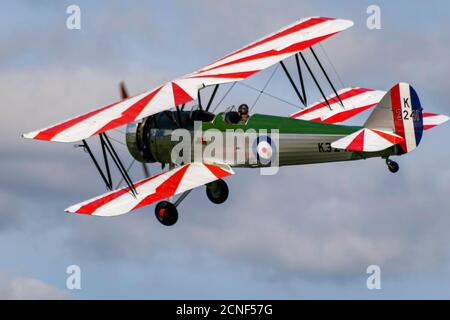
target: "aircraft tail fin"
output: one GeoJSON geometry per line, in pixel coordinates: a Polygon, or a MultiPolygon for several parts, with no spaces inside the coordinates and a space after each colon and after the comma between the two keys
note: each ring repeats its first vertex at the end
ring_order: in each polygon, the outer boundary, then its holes
{"type": "Polygon", "coordinates": [[[381,130],[391,132],[403,138],[403,141],[399,143],[401,150],[405,153],[411,152],[419,145],[422,138],[424,127],[423,120],[422,107],[418,96],[413,87],[406,83],[400,83],[396,85],[386,94],[375,108],[364,125],[364,128],[381,130]]]}

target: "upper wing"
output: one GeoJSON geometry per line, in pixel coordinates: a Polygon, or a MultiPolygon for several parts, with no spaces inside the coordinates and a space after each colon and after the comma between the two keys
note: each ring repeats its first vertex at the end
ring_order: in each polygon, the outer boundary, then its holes
{"type": "Polygon", "coordinates": [[[307,107],[298,112],[294,113],[289,117],[304,120],[333,124],[341,123],[351,118],[364,111],[373,107],[381,101],[386,92],[377,90],[361,88],[349,88],[338,91],[339,96],[345,107],[343,107],[335,94],[334,94],[327,98],[331,108],[328,105],[325,100],[322,100],[317,103],[307,107]]]}
{"type": "Polygon", "coordinates": [[[281,30],[228,55],[197,71],[172,81],[152,90],[136,96],[98,109],[80,116],[46,128],[22,135],[27,138],[63,142],[72,142],[85,139],[91,136],[140,119],[188,102],[196,99],[198,90],[205,86],[238,81],[242,80],[334,35],[352,26],[352,21],[337,19],[316,17],[301,20],[281,30]]]}
{"type": "Polygon", "coordinates": [[[67,212],[103,216],[114,216],[124,214],[136,209],[200,186],[224,177],[234,174],[233,170],[227,165],[196,163],[190,163],[174,169],[145,179],[135,183],[137,194],[135,198],[131,193],[129,187],[122,188],[70,207],[64,210],[67,212]]]}
{"type": "Polygon", "coordinates": [[[331,145],[333,148],[351,151],[368,152],[375,152],[384,150],[396,144],[401,143],[405,139],[395,134],[384,130],[380,130],[370,129],[365,128],[358,131],[352,134],[338,140],[332,143],[331,145]]]}

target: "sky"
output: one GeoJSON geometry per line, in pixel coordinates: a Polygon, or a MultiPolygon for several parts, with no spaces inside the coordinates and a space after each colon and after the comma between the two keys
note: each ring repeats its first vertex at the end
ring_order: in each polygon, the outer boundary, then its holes
{"type": "MultiPolygon", "coordinates": [[[[87,155],[73,145],[24,140],[20,135],[118,100],[118,83],[124,79],[132,94],[143,92],[174,78],[192,71],[224,55],[301,18],[312,16],[326,16],[354,20],[354,27],[326,41],[317,51],[337,86],[356,86],[387,90],[400,81],[409,82],[415,87],[426,111],[449,114],[450,3],[443,1],[366,1],[347,0],[341,1],[205,1],[0,1],[0,92],[2,98],[0,136],[0,298],[7,299],[431,299],[450,299],[450,203],[449,190],[450,171],[449,124],[426,132],[419,149],[396,160],[401,166],[397,175],[389,173],[382,159],[282,168],[276,176],[261,176],[258,170],[237,169],[235,176],[226,179],[230,189],[229,201],[217,207],[208,201],[202,188],[196,189],[180,206],[180,219],[174,227],[166,228],[155,221],[154,206],[145,207],[131,214],[113,218],[105,218],[65,214],[63,208],[105,192],[104,187],[87,155]],[[366,25],[368,5],[377,4],[381,10],[381,30],[369,30],[366,25]],[[81,30],[68,30],[66,7],[77,4],[81,10],[81,30]],[[68,290],[66,268],[75,264],[81,268],[81,290],[68,290]],[[368,265],[378,265],[381,269],[381,290],[367,290],[368,265]]],[[[263,95],[253,112],[286,116],[296,111],[296,107],[263,95]]],[[[267,91],[295,104],[299,104],[284,75],[278,69],[267,91]]],[[[238,85],[217,109],[244,102],[252,104],[258,94],[238,85]]],[[[247,79],[246,84],[262,88],[274,68],[247,79]]],[[[123,144],[115,143],[126,165],[132,160],[123,144]]],[[[140,168],[135,165],[130,173],[134,181],[144,178],[140,168]]],[[[313,87],[308,85],[310,103],[319,98],[313,87]]],[[[111,136],[123,143],[124,135],[116,130],[111,136]]],[[[368,113],[352,121],[361,124],[368,113]]],[[[161,169],[153,164],[150,170],[155,173],[161,169]]]]}

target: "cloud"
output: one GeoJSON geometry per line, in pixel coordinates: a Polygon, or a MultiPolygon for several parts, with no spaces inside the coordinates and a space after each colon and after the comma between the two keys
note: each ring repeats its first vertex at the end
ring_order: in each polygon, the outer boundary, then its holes
{"type": "MultiPolygon", "coordinates": [[[[0,230],[14,230],[26,220],[37,233],[20,233],[25,242],[36,242],[36,263],[43,265],[48,255],[68,254],[72,257],[88,260],[95,265],[133,265],[139,274],[154,263],[156,255],[172,255],[171,259],[159,258],[161,266],[174,260],[183,268],[189,258],[201,264],[201,255],[206,251],[213,257],[226,260],[229,266],[245,266],[257,273],[262,269],[273,270],[283,280],[298,277],[309,280],[326,279],[336,282],[360,276],[369,264],[380,264],[388,277],[399,277],[406,270],[431,272],[448,266],[448,206],[449,152],[445,150],[445,127],[427,134],[419,150],[400,159],[401,171],[396,177],[387,172],[382,160],[284,168],[276,177],[260,177],[257,171],[241,170],[228,180],[231,192],[229,201],[220,207],[209,204],[202,187],[193,192],[180,207],[180,222],[171,229],[161,227],[154,218],[152,205],[130,215],[109,219],[63,214],[64,207],[104,192],[100,179],[86,154],[70,145],[56,144],[21,139],[20,134],[110,103],[118,99],[117,84],[122,79],[128,80],[131,93],[138,93],[209,62],[301,17],[319,13],[309,3],[286,2],[284,6],[271,2],[251,1],[242,3],[201,1],[195,5],[180,3],[147,16],[145,11],[134,8],[120,13],[122,6],[108,6],[99,17],[99,26],[91,30],[86,20],[86,33],[68,35],[66,30],[46,32],[43,24],[37,29],[26,27],[6,38],[2,59],[9,66],[0,76],[3,103],[0,131],[2,154],[0,161],[0,230]],[[34,58],[27,62],[26,53],[34,58]],[[113,18],[123,13],[117,22],[113,18]]],[[[450,51],[447,31],[425,35],[390,29],[370,32],[360,25],[326,42],[324,46],[343,77],[349,84],[385,89],[397,81],[411,80],[429,101],[446,101],[448,65],[444,60],[450,51]],[[414,50],[404,50],[405,43],[414,44],[414,50]]],[[[37,280],[2,275],[0,281],[0,295],[22,297],[28,292],[45,292],[41,296],[52,295],[51,287],[37,280]]],[[[258,112],[285,113],[281,105],[262,97],[258,112]]],[[[285,97],[293,93],[281,72],[275,94],[285,97]]],[[[236,89],[233,99],[239,102],[252,96],[236,89]]],[[[445,109],[444,103],[435,103],[432,109],[427,103],[427,110],[445,109]]],[[[98,12],[88,6],[85,18],[98,12]]],[[[121,149],[126,163],[131,158],[121,149]]],[[[143,177],[137,168],[135,177],[143,177]]]]}
{"type": "MultiPolygon", "coordinates": [[[[190,233],[196,245],[210,250],[221,256],[227,256],[234,260],[271,268],[286,276],[321,277],[339,279],[360,275],[369,264],[377,264],[389,271],[385,274],[391,277],[400,276],[405,269],[412,270],[419,268],[438,268],[443,266],[447,258],[447,244],[450,239],[440,226],[450,223],[445,210],[450,204],[446,196],[447,190],[440,181],[432,178],[432,168],[425,165],[423,170],[414,172],[410,163],[401,166],[405,173],[394,177],[388,173],[381,161],[372,160],[365,163],[361,162],[282,169],[282,174],[273,178],[264,178],[254,174],[246,174],[244,178],[233,177],[230,181],[231,188],[236,190],[232,194],[232,203],[220,212],[220,216],[212,218],[204,213],[192,223],[190,233]],[[434,196],[430,198],[424,190],[432,190],[434,196]]],[[[450,174],[448,167],[440,173],[445,177],[450,174]]]]}
{"type": "Polygon", "coordinates": [[[23,216],[22,211],[18,209],[20,208],[19,202],[16,197],[8,193],[0,191],[0,232],[8,231],[12,229],[13,231],[17,227],[23,223],[23,216]]]}
{"type": "Polygon", "coordinates": [[[278,176],[270,177],[259,176],[258,171],[238,170],[236,175],[227,179],[231,192],[229,201],[221,206],[210,205],[202,187],[192,193],[180,207],[180,221],[174,228],[163,228],[154,218],[152,205],[132,214],[111,219],[74,216],[70,219],[72,229],[67,244],[74,255],[94,261],[106,261],[118,263],[149,263],[162,252],[177,256],[189,251],[192,259],[206,251],[231,263],[271,271],[282,279],[300,278],[305,279],[326,279],[339,282],[362,276],[368,265],[375,264],[382,266],[385,278],[399,278],[406,272],[415,272],[420,269],[441,270],[448,259],[447,244],[450,239],[444,227],[450,222],[445,210],[450,204],[446,195],[448,191],[445,182],[450,173],[443,160],[434,164],[442,169],[439,177],[434,178],[431,160],[422,159],[422,170],[413,169],[416,162],[401,158],[401,172],[397,175],[389,174],[382,160],[371,160],[348,163],[283,168],[278,176]],[[425,190],[433,193],[432,198],[425,190]]]}
{"type": "Polygon", "coordinates": [[[69,299],[70,297],[68,294],[35,278],[23,277],[13,275],[2,272],[0,272],[0,299],[5,300],[56,300],[69,299]]]}

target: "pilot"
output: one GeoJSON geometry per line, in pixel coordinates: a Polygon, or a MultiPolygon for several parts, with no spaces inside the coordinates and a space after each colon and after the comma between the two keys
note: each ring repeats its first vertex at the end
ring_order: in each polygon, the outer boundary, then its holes
{"type": "Polygon", "coordinates": [[[240,117],[239,124],[244,124],[248,121],[249,117],[249,109],[247,104],[241,104],[238,109],[238,112],[240,117]]]}

